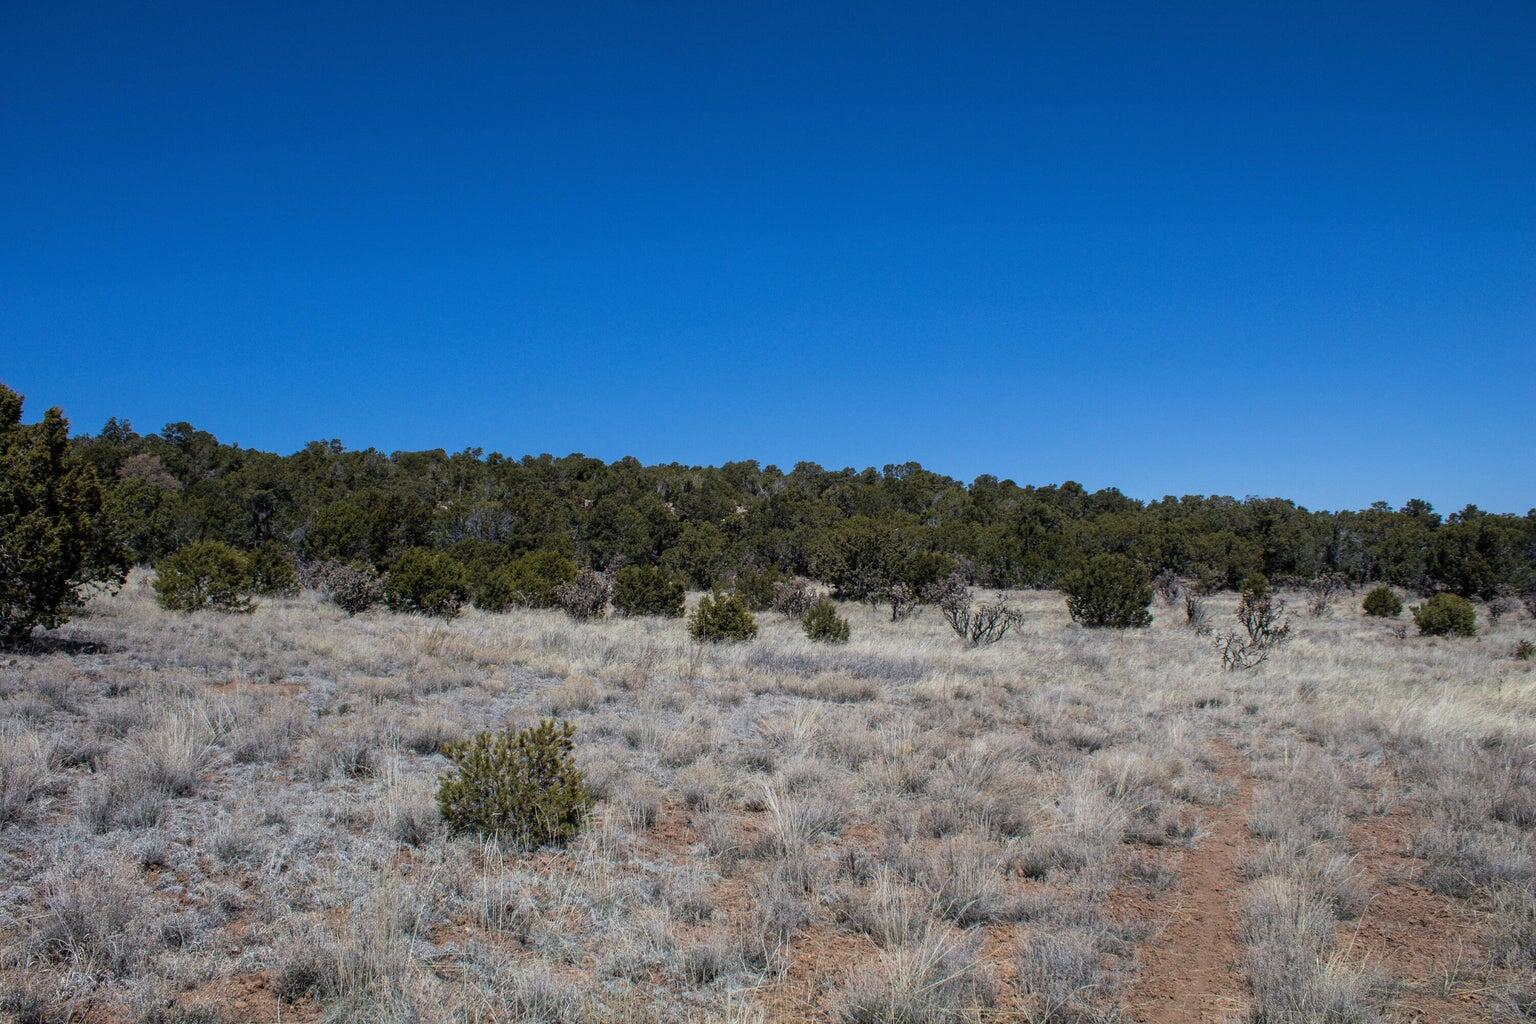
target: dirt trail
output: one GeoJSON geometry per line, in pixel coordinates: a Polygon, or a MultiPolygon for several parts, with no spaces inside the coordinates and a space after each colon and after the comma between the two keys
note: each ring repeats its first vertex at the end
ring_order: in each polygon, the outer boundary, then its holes
{"type": "Polygon", "coordinates": [[[1140,972],[1126,999],[1127,1020],[1144,1024],[1224,1024],[1242,1019],[1247,1007],[1246,987],[1242,976],[1239,916],[1243,882],[1237,869],[1249,843],[1246,821],[1255,788],[1242,755],[1223,742],[1215,748],[1223,778],[1237,782],[1237,790],[1227,803],[1210,811],[1204,823],[1205,832],[1195,849],[1182,856],[1178,889],[1172,896],[1166,926],[1143,947],[1139,954],[1140,972]]]}

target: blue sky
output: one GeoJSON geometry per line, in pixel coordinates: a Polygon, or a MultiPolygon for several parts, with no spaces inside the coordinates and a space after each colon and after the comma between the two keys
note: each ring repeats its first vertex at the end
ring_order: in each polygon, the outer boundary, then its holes
{"type": "Polygon", "coordinates": [[[915,460],[966,480],[983,471],[1038,484],[1070,478],[1143,497],[1208,492],[1289,496],[1316,508],[1408,499],[1525,512],[1536,496],[1536,4],[1462,4],[486,4],[4,4],[0,22],[0,379],[92,431],[114,413],[147,430],[181,418],[244,445],[288,451],[315,437],[386,449],[447,447],[707,463],[739,458],[861,466],[915,460]]]}

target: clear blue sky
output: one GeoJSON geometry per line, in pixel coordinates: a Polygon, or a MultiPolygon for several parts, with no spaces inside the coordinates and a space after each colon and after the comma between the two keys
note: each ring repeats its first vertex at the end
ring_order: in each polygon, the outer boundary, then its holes
{"type": "Polygon", "coordinates": [[[387,449],[447,447],[708,463],[737,458],[863,466],[913,459],[966,480],[983,471],[1039,484],[1070,478],[1140,496],[1211,492],[1289,496],[1318,508],[1424,496],[1446,511],[1467,503],[1524,513],[1536,492],[1536,3],[1248,4],[1199,4],[483,4],[6,3],[0,10],[0,378],[93,431],[113,413],[148,431],[182,418],[242,444],[287,452],[316,437],[387,449]]]}

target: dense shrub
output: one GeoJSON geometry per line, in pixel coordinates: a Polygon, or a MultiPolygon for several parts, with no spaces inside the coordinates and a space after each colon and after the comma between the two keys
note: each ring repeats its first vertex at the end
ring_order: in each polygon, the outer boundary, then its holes
{"type": "Polygon", "coordinates": [[[683,616],[685,597],[685,586],[682,581],[664,569],[639,565],[621,568],[615,576],[613,595],[614,608],[621,614],[628,616],[649,615],[671,617],[683,616]]]}
{"type": "Polygon", "coordinates": [[[410,548],[403,552],[391,566],[384,582],[384,598],[392,610],[449,618],[456,617],[468,595],[468,578],[464,567],[447,553],[423,548],[410,548]]]}
{"type": "Polygon", "coordinates": [[[756,636],[758,627],[754,617],[739,594],[727,594],[717,591],[703,596],[689,619],[688,626],[689,633],[696,641],[716,643],[729,643],[749,641],[756,636]]]}
{"type": "Polygon", "coordinates": [[[956,563],[954,557],[941,552],[923,551],[910,555],[899,563],[896,574],[900,582],[905,584],[920,596],[927,592],[956,571],[956,563]]]}
{"type": "Polygon", "coordinates": [[[250,561],[245,554],[218,541],[198,541],[157,562],[153,585],[158,603],[165,609],[189,612],[207,609],[229,612],[250,612],[254,606],[251,601],[252,577],[250,561]]]}
{"type": "Polygon", "coordinates": [[[1065,575],[1061,583],[1072,619],[1086,626],[1124,628],[1147,626],[1151,621],[1149,607],[1154,593],[1145,570],[1130,558],[1114,554],[1102,554],[1093,557],[1081,568],[1065,575]]]}
{"type": "Polygon", "coordinates": [[[470,599],[475,607],[488,612],[502,612],[518,603],[518,595],[510,569],[506,566],[490,566],[480,565],[470,570],[470,599]]]}
{"type": "Polygon", "coordinates": [[[770,566],[765,569],[748,568],[740,570],[736,575],[732,590],[743,602],[748,610],[754,612],[772,609],[776,586],[782,581],[783,577],[777,567],[770,566]]]}
{"type": "Polygon", "coordinates": [[[1238,589],[1241,596],[1249,596],[1255,599],[1263,598],[1270,595],[1272,591],[1270,581],[1260,572],[1250,572],[1242,581],[1238,589]]]}
{"type": "Polygon", "coordinates": [[[594,800],[573,757],[573,725],[546,720],[518,732],[482,733],[470,740],[445,746],[444,752],[454,766],[452,772],[441,780],[436,801],[450,829],[508,840],[530,847],[563,842],[573,837],[584,824],[594,800]]]}
{"type": "Polygon", "coordinates": [[[555,590],[556,603],[572,618],[583,620],[602,617],[606,611],[612,591],[612,584],[608,576],[589,569],[582,569],[574,580],[560,585],[555,590]]]}
{"type": "Polygon", "coordinates": [[[249,555],[253,591],[257,594],[267,596],[291,596],[298,593],[300,584],[293,562],[285,546],[275,541],[258,548],[249,555]]]}
{"type": "Polygon", "coordinates": [[[838,644],[849,642],[851,634],[851,628],[847,620],[838,615],[835,607],[831,601],[823,599],[812,605],[802,616],[801,624],[807,638],[816,642],[838,644]]]}
{"type": "Polygon", "coordinates": [[[0,384],[0,645],[23,642],[37,626],[48,630],[62,624],[82,602],[82,594],[95,584],[119,584],[125,576],[127,557],[106,507],[106,493],[95,469],[70,451],[68,422],[57,409],[49,409],[39,424],[21,425],[23,398],[0,384]]]}
{"type": "Polygon", "coordinates": [[[798,575],[782,579],[773,586],[773,608],[780,613],[799,619],[814,605],[821,599],[819,591],[812,580],[798,575]]]}
{"type": "Polygon", "coordinates": [[[512,596],[510,603],[531,608],[551,608],[557,605],[556,592],[561,585],[577,580],[580,570],[575,562],[561,554],[551,551],[536,551],[522,556],[511,563],[505,570],[507,586],[512,596]]]}
{"type": "Polygon", "coordinates": [[[1467,637],[1474,636],[1477,632],[1475,613],[1472,603],[1461,597],[1443,592],[1412,608],[1413,617],[1420,633],[1424,635],[1454,635],[1467,637]]]}
{"type": "Polygon", "coordinates": [[[362,562],[350,564],[333,561],[328,561],[315,564],[309,575],[312,585],[350,616],[358,614],[381,603],[384,598],[383,579],[372,566],[362,562]]]}
{"type": "Polygon", "coordinates": [[[1401,600],[1392,588],[1385,586],[1377,586],[1368,592],[1362,603],[1362,608],[1367,616],[1395,618],[1400,615],[1403,609],[1403,605],[1401,600]]]}

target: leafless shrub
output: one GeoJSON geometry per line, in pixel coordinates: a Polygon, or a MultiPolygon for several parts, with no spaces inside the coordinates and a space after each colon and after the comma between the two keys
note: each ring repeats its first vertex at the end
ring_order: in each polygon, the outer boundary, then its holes
{"type": "Polygon", "coordinates": [[[1291,638],[1291,625],[1285,614],[1285,601],[1271,595],[1244,594],[1236,613],[1246,635],[1239,634],[1235,631],[1223,634],[1216,639],[1216,648],[1224,668],[1230,671],[1246,670],[1257,666],[1268,660],[1274,650],[1291,638]]]}
{"type": "Polygon", "coordinates": [[[1164,569],[1155,575],[1152,581],[1155,594],[1165,606],[1172,607],[1179,601],[1182,589],[1178,576],[1172,569],[1164,569]]]}
{"type": "Polygon", "coordinates": [[[800,618],[821,597],[821,592],[814,582],[804,577],[795,576],[774,582],[772,604],[776,611],[796,619],[800,618]]]}
{"type": "Polygon", "coordinates": [[[380,574],[370,566],[361,563],[351,564],[334,561],[323,561],[306,565],[300,575],[305,584],[318,591],[350,616],[354,615],[380,604],[384,598],[384,581],[380,574]]]}
{"type": "Polygon", "coordinates": [[[1519,598],[1520,602],[1524,607],[1527,613],[1531,618],[1536,619],[1536,588],[1522,593],[1519,598]]]}
{"type": "Polygon", "coordinates": [[[555,590],[555,601],[573,619],[586,620],[602,617],[605,613],[612,591],[612,579],[606,575],[586,568],[572,581],[559,585],[555,590]]]}
{"type": "Polygon", "coordinates": [[[1186,589],[1183,596],[1187,626],[1199,636],[1209,635],[1212,628],[1209,623],[1209,614],[1204,596],[1194,589],[1186,589]]]}
{"type": "Polygon", "coordinates": [[[1003,639],[1010,629],[1020,624],[1023,617],[1019,611],[1002,602],[975,604],[968,599],[963,602],[952,601],[940,609],[946,622],[966,646],[973,648],[988,646],[1003,639]]]}
{"type": "Polygon", "coordinates": [[[1308,583],[1308,610],[1313,617],[1322,617],[1331,613],[1333,604],[1339,595],[1348,589],[1348,581],[1342,574],[1331,572],[1319,574],[1308,583]]]}
{"type": "Polygon", "coordinates": [[[1484,609],[1489,621],[1490,625],[1494,625],[1505,615],[1513,612],[1516,607],[1516,603],[1511,597],[1504,595],[1499,595],[1489,599],[1485,602],[1484,609]]]}
{"type": "Polygon", "coordinates": [[[930,584],[924,588],[921,596],[922,602],[943,608],[953,604],[964,604],[969,601],[970,591],[967,578],[962,572],[953,572],[943,579],[930,584]]]}
{"type": "Polygon", "coordinates": [[[895,622],[900,621],[911,615],[919,606],[920,596],[915,588],[905,582],[897,582],[881,590],[878,596],[880,601],[890,607],[890,621],[895,622]]]}

